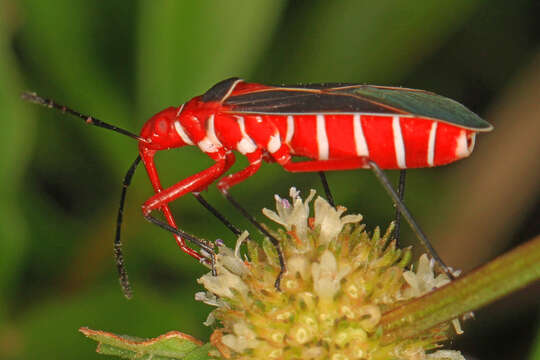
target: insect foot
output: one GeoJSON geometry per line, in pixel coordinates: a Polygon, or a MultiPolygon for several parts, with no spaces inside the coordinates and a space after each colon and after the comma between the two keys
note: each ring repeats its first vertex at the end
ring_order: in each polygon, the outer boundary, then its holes
{"type": "MultiPolygon", "coordinates": [[[[401,305],[449,282],[445,274],[435,276],[430,260],[424,255],[412,271],[407,269],[411,259],[411,248],[399,249],[392,238],[393,224],[382,235],[378,227],[370,235],[365,230],[361,214],[345,215],[346,208],[340,206],[334,207],[321,197],[316,197],[313,189],[304,201],[294,187],[290,191],[290,200],[275,196],[276,210],[263,209],[263,214],[283,227],[272,233],[279,241],[287,267],[281,278],[281,288],[279,292],[272,286],[280,271],[280,263],[276,249],[268,239],[260,245],[246,240],[247,233],[241,234],[234,249],[229,249],[219,241],[215,265],[217,276],[209,273],[197,280],[206,290],[196,294],[196,299],[216,307],[207,318],[205,325],[217,326],[210,338],[216,356],[231,359],[305,358],[310,359],[464,359],[460,352],[449,350],[432,351],[447,338],[452,322],[438,323],[418,336],[384,342],[385,329],[383,325],[384,315],[401,305]],[[240,252],[242,244],[246,244],[246,254],[240,252]],[[315,210],[312,217],[310,207],[315,210]]],[[[455,321],[457,331],[460,325],[455,321]]]]}

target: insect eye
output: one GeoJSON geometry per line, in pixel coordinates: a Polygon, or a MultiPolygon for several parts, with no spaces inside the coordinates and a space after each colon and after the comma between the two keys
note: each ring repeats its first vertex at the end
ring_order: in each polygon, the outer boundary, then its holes
{"type": "Polygon", "coordinates": [[[155,131],[160,134],[166,134],[168,131],[168,123],[166,119],[160,118],[156,123],[155,131]]]}

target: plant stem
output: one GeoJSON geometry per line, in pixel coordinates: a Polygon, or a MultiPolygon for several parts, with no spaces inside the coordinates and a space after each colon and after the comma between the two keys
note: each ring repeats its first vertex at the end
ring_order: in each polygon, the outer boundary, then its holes
{"type": "Polygon", "coordinates": [[[383,343],[390,343],[396,340],[414,336],[431,328],[443,322],[452,320],[465,313],[475,310],[535,281],[540,279],[540,235],[522,245],[464,276],[420,298],[415,299],[394,310],[383,315],[381,322],[383,329],[383,343]]]}

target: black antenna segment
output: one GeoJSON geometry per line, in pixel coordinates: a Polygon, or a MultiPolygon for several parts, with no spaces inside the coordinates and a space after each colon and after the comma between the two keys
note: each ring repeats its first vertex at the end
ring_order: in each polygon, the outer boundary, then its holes
{"type": "Polygon", "coordinates": [[[23,100],[27,101],[50,108],[57,109],[63,113],[67,113],[80,118],[86,123],[114,131],[142,142],[148,142],[148,140],[141,137],[129,131],[107,123],[100,120],[96,118],[86,115],[80,113],[66,106],[59,104],[52,100],[44,98],[40,96],[35,93],[29,92],[24,92],[20,95],[23,100]]]}

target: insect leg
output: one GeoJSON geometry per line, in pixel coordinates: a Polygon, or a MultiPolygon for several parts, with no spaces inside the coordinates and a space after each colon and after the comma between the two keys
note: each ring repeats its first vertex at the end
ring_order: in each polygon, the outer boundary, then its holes
{"type": "Polygon", "coordinates": [[[152,216],[148,215],[144,218],[154,224],[174,234],[178,238],[185,239],[199,246],[204,252],[204,259],[210,258],[210,263],[213,275],[216,276],[215,263],[215,254],[212,247],[204,241],[177,228],[176,225],[172,226],[152,216]]]}
{"type": "Polygon", "coordinates": [[[455,278],[449,269],[438,255],[425,235],[406,207],[405,205],[393,188],[386,176],[376,163],[366,158],[357,158],[357,159],[319,160],[300,162],[294,162],[290,161],[281,165],[288,171],[295,172],[307,172],[333,170],[344,170],[362,168],[371,168],[380,182],[388,193],[392,199],[397,208],[408,223],[419,240],[434,259],[441,270],[451,279],[455,278]]]}
{"type": "Polygon", "coordinates": [[[328,184],[326,176],[324,171],[319,171],[318,173],[321,179],[322,184],[326,195],[327,200],[330,205],[335,208],[335,203],[328,184]]]}
{"type": "MultiPolygon", "coordinates": [[[[213,215],[219,220],[236,236],[240,236],[242,232],[236,227],[222,214],[214,207],[205,200],[199,192],[194,192],[192,193],[202,206],[204,207],[213,215]]],[[[235,155],[230,151],[225,152],[226,160],[226,168],[224,172],[228,170],[235,162],[235,155]]]]}
{"type": "Polygon", "coordinates": [[[279,244],[279,241],[273,236],[245,209],[229,194],[227,190],[222,191],[222,192],[226,199],[235,207],[241,212],[243,216],[247,219],[265,236],[269,238],[275,248],[277,252],[280,266],[280,271],[278,275],[274,284],[275,288],[280,292],[280,287],[281,279],[286,270],[285,265],[283,253],[279,244]]]}
{"type": "MultiPolygon", "coordinates": [[[[225,153],[213,153],[216,163],[209,168],[189,177],[166,189],[162,189],[154,162],[153,157],[156,151],[147,151],[143,149],[141,152],[142,159],[145,165],[156,194],[146,201],[142,207],[144,217],[151,222],[159,225],[159,220],[149,215],[152,211],[160,209],[165,217],[169,226],[173,228],[177,229],[176,223],[168,205],[168,203],[190,192],[196,192],[202,190],[225,172],[229,164],[226,160],[225,153]]],[[[179,233],[174,232],[176,240],[181,249],[191,256],[200,261],[207,257],[190,248],[186,245],[183,237],[179,233]]],[[[196,241],[192,241],[194,237],[185,238],[200,246],[206,251],[212,251],[210,246],[201,240],[196,241]]]]}
{"type": "Polygon", "coordinates": [[[218,219],[236,236],[240,236],[242,232],[235,226],[222,214],[215,208],[204,199],[200,193],[194,192],[193,191],[193,196],[198,200],[200,204],[204,207],[218,219]]]}
{"type": "Polygon", "coordinates": [[[129,300],[132,296],[132,291],[124,261],[122,249],[121,236],[121,227],[123,219],[123,214],[125,201],[127,190],[131,183],[132,178],[137,167],[141,161],[141,157],[139,155],[131,165],[124,177],[122,185],[122,189],[119,207],[117,215],[116,232],[114,242],[114,249],[113,251],[119,276],[119,279],[124,296],[129,300]]]}
{"type": "MultiPolygon", "coordinates": [[[[399,198],[403,203],[405,189],[406,171],[407,170],[403,169],[399,171],[401,172],[400,173],[398,185],[398,189],[397,193],[399,198]]],[[[400,211],[396,206],[395,219],[395,230],[394,232],[395,236],[396,244],[399,244],[400,232],[401,217],[401,213],[400,211]]]]}
{"type": "Polygon", "coordinates": [[[392,199],[397,208],[408,223],[417,237],[435,261],[441,270],[451,279],[456,279],[449,268],[448,268],[432,246],[430,242],[413,217],[399,196],[393,188],[385,174],[375,162],[368,160],[368,163],[377,178],[392,199]]]}
{"type": "Polygon", "coordinates": [[[249,164],[247,167],[236,173],[226,176],[218,182],[218,188],[228,201],[239,210],[241,214],[257,228],[264,236],[268,237],[276,249],[280,266],[280,271],[275,282],[275,287],[279,292],[280,288],[281,279],[285,271],[285,264],[283,254],[278,240],[273,236],[245,209],[229,194],[228,189],[238,183],[242,181],[256,173],[260,167],[262,160],[262,153],[260,149],[258,149],[253,152],[246,154],[249,164]]]}

